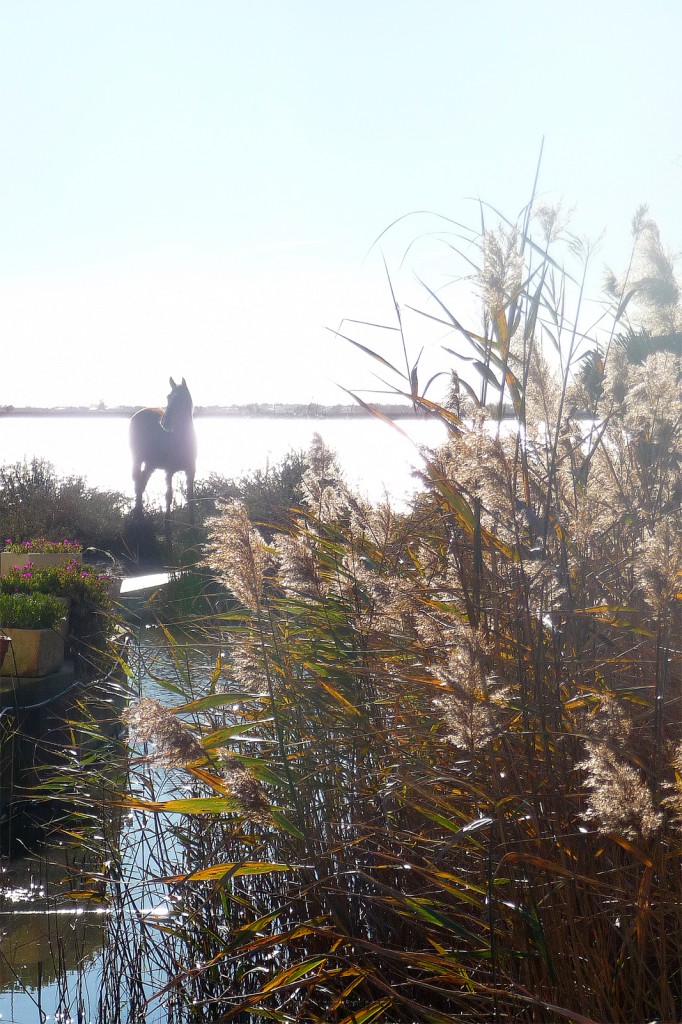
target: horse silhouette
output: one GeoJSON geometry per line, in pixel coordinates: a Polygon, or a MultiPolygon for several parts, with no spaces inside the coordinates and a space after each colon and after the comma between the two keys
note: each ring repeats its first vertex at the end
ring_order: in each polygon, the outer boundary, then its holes
{"type": "Polygon", "coordinates": [[[141,513],[143,495],[151,474],[157,469],[164,469],[166,476],[166,519],[170,514],[172,495],[172,478],[176,472],[183,471],[186,476],[188,501],[192,502],[196,463],[197,444],[193,421],[193,403],[185,379],[177,386],[171,376],[170,381],[171,390],[167,398],[166,410],[147,408],[137,411],[130,420],[130,443],[133,456],[133,478],[135,486],[135,510],[141,513]]]}

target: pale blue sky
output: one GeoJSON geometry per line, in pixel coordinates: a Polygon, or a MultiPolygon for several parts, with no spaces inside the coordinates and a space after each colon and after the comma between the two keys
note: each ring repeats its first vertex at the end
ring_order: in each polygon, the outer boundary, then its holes
{"type": "MultiPolygon", "coordinates": [[[[169,375],[186,376],[197,402],[342,401],[336,382],[352,388],[368,383],[370,368],[325,330],[348,318],[388,316],[386,288],[378,250],[365,258],[371,242],[392,220],[412,210],[431,210],[476,225],[478,195],[514,218],[529,196],[542,136],[545,144],[539,191],[574,208],[573,230],[596,238],[604,229],[603,262],[626,262],[630,220],[637,205],[646,201],[673,251],[682,244],[682,141],[680,130],[682,7],[677,0],[544,2],[414,0],[259,0],[146,0],[0,0],[0,84],[3,154],[0,164],[0,329],[3,345],[0,404],[161,403],[169,375]]],[[[384,241],[388,262],[397,265],[407,238],[435,225],[417,217],[384,241]]],[[[422,253],[421,271],[437,280],[450,269],[440,252],[422,253]]]]}

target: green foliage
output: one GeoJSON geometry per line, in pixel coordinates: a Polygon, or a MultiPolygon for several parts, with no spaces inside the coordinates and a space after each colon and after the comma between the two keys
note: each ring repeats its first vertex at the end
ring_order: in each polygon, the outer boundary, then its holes
{"type": "Polygon", "coordinates": [[[0,628],[10,629],[15,628],[36,630],[54,628],[64,616],[65,612],[64,605],[52,596],[37,593],[27,594],[4,593],[0,595],[0,628]]]}
{"type": "Polygon", "coordinates": [[[290,452],[277,464],[254,470],[239,479],[229,479],[212,472],[207,479],[196,481],[194,493],[203,520],[216,514],[220,501],[240,499],[245,504],[253,521],[258,523],[268,535],[274,530],[288,527],[291,522],[291,510],[300,506],[302,499],[301,483],[306,466],[305,456],[301,453],[290,452]]]}
{"type": "Polygon", "coordinates": [[[8,594],[15,593],[32,593],[36,592],[65,597],[91,608],[97,607],[108,608],[111,602],[112,578],[95,567],[74,562],[66,566],[55,566],[32,568],[26,571],[16,568],[0,576],[0,592],[8,594]]]}
{"type": "Polygon", "coordinates": [[[117,492],[101,491],[88,486],[84,479],[77,476],[59,477],[50,463],[40,459],[34,459],[29,463],[17,463],[0,467],[0,530],[3,538],[50,537],[54,538],[77,537],[84,548],[93,547],[121,555],[124,518],[129,502],[125,496],[117,492]]]}
{"type": "Polygon", "coordinates": [[[159,588],[139,610],[139,614],[144,618],[163,623],[186,624],[190,629],[203,619],[212,617],[216,602],[224,596],[224,591],[216,583],[208,570],[195,567],[187,569],[181,569],[170,574],[168,581],[164,586],[159,588]]]}
{"type": "Polygon", "coordinates": [[[51,540],[41,536],[22,541],[7,539],[4,550],[13,553],[27,554],[32,552],[49,553],[65,553],[72,554],[75,560],[81,556],[82,546],[79,542],[67,539],[59,540],[51,540]]]}

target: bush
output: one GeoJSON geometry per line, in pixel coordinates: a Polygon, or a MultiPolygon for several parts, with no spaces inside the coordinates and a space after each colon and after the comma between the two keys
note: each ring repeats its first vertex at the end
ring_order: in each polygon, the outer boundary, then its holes
{"type": "Polygon", "coordinates": [[[25,554],[32,553],[48,553],[71,554],[75,561],[80,559],[82,555],[82,546],[79,542],[67,539],[57,540],[51,540],[44,537],[36,537],[29,540],[18,541],[7,538],[5,542],[5,552],[25,554]]]}
{"type": "Polygon", "coordinates": [[[238,479],[231,479],[212,472],[208,478],[196,482],[194,491],[202,522],[215,514],[221,501],[237,499],[244,502],[253,521],[258,523],[267,535],[271,535],[274,530],[286,528],[291,524],[292,510],[300,506],[303,494],[302,481],[306,466],[304,453],[290,452],[277,464],[253,471],[238,479]]]}
{"type": "Polygon", "coordinates": [[[0,577],[0,593],[40,593],[66,597],[79,604],[89,608],[108,608],[111,603],[111,578],[96,568],[75,562],[65,566],[56,566],[26,569],[13,569],[0,577]]]}
{"type": "Polygon", "coordinates": [[[33,630],[54,628],[65,615],[64,605],[59,602],[55,597],[36,593],[30,594],[13,594],[1,593],[0,598],[0,629],[28,629],[33,630]]]}
{"type": "Polygon", "coordinates": [[[3,538],[21,538],[43,536],[57,538],[66,536],[77,537],[84,548],[96,548],[121,556],[124,518],[130,502],[122,493],[107,491],[100,491],[88,486],[83,478],[77,476],[59,477],[50,463],[40,459],[34,459],[29,463],[17,463],[0,467],[0,528],[3,538]]]}

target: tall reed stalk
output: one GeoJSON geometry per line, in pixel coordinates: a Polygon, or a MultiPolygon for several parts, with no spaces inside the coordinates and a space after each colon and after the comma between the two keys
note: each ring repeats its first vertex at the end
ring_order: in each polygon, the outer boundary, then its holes
{"type": "MultiPolygon", "coordinates": [[[[679,312],[670,263],[650,220],[638,214],[629,276],[609,281],[614,305],[587,328],[581,268],[571,278],[560,266],[589,252],[565,234],[558,211],[538,207],[521,221],[468,239],[479,247],[475,281],[484,303],[480,323],[466,326],[434,289],[426,289],[424,315],[449,329],[444,358],[457,358],[449,400],[426,398],[404,321],[399,322],[404,371],[363,344],[394,377],[394,391],[448,424],[448,441],[423,457],[422,490],[407,513],[370,505],[346,486],[332,456],[320,442],[309,452],[304,501],[288,530],[265,538],[240,505],[228,504],[214,521],[206,558],[240,606],[218,620],[225,656],[217,665],[210,692],[175,709],[176,725],[192,734],[181,760],[193,791],[185,800],[135,799],[135,807],[160,816],[181,813],[182,869],[167,873],[185,915],[156,939],[173,946],[174,975],[169,987],[193,1002],[192,1019],[362,1022],[445,1021],[608,1022],[682,1019],[680,607],[682,461],[679,312]]],[[[142,734],[168,756],[152,714],[142,734]]],[[[128,720],[140,727],[140,708],[128,720]]]]}

